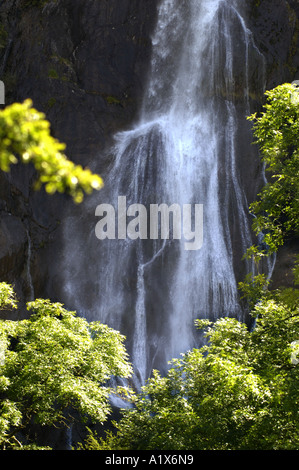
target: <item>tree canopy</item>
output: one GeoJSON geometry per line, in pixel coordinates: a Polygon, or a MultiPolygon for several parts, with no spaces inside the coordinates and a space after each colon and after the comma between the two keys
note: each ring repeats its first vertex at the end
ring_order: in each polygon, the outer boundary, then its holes
{"type": "Polygon", "coordinates": [[[265,164],[268,177],[268,181],[259,194],[257,200],[251,204],[250,209],[256,216],[253,225],[255,232],[264,234],[264,243],[269,253],[276,252],[279,246],[291,237],[299,237],[299,123],[299,88],[295,85],[287,83],[266,92],[267,100],[263,111],[260,115],[254,114],[248,118],[254,122],[254,135],[261,152],[261,157],[265,164]]]}
{"type": "MultiPolygon", "coordinates": [[[[27,304],[30,314],[30,318],[18,321],[0,320],[0,447],[4,449],[25,446],[16,437],[21,430],[26,436],[26,427],[33,422],[42,425],[69,426],[74,420],[74,410],[80,413],[82,421],[89,419],[101,423],[105,421],[110,412],[109,396],[112,389],[107,385],[108,380],[115,376],[127,377],[131,375],[131,368],[124,345],[124,337],[118,332],[98,322],[89,323],[83,318],[76,316],[75,312],[68,311],[59,303],[52,303],[48,300],[39,299],[27,304]]],[[[0,287],[0,308],[17,308],[15,297],[11,286],[1,282],[0,287]]],[[[118,392],[113,387],[113,394],[118,392]]]]}
{"type": "Polygon", "coordinates": [[[38,189],[43,185],[48,193],[52,194],[57,191],[61,193],[66,193],[71,195],[75,202],[80,203],[83,199],[84,193],[89,194],[94,190],[100,190],[103,186],[103,179],[98,175],[94,174],[87,168],[83,169],[81,165],[76,165],[67,158],[64,153],[66,145],[53,138],[50,132],[50,124],[45,118],[44,114],[33,108],[31,100],[27,100],[23,103],[15,103],[7,107],[0,111],[0,169],[4,171],[9,171],[12,164],[16,164],[19,161],[26,164],[31,162],[34,166],[37,172],[37,177],[35,188],[38,189]]]}

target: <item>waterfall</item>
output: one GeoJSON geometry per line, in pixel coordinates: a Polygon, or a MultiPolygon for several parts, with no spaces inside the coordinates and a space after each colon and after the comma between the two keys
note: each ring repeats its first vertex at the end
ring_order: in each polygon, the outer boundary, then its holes
{"type": "Polygon", "coordinates": [[[26,274],[26,279],[28,287],[27,301],[32,301],[35,299],[33,281],[32,282],[31,267],[32,250],[31,243],[31,237],[28,229],[26,230],[27,238],[27,245],[26,274]]]}
{"type": "Polygon", "coordinates": [[[95,239],[94,221],[89,222],[90,232],[88,237],[86,225],[76,218],[68,219],[65,225],[65,299],[91,320],[100,320],[125,334],[137,378],[142,384],[154,368],[165,370],[170,359],[198,345],[199,337],[194,325],[195,318],[217,318],[228,315],[243,319],[237,289],[238,278],[251,268],[241,259],[247,248],[252,244],[247,197],[240,171],[240,147],[252,156],[254,150],[248,150],[251,144],[252,136],[246,117],[250,112],[250,96],[263,94],[263,57],[256,47],[237,0],[162,0],[158,7],[158,20],[152,39],[152,57],[146,90],[137,123],[133,128],[115,135],[115,147],[109,151],[115,158],[105,177],[105,189],[85,205],[85,212],[94,211],[97,204],[108,203],[96,211],[97,216],[109,214],[109,225],[106,218],[106,239],[95,239]],[[167,236],[149,237],[150,208],[161,204],[168,208],[170,224],[167,236]],[[169,209],[175,207],[185,222],[192,211],[192,222],[182,238],[175,236],[177,213],[169,209]],[[203,239],[198,249],[186,249],[186,244],[196,232],[198,221],[202,221],[197,235],[203,239]],[[195,218],[197,208],[199,219],[195,218]]]}

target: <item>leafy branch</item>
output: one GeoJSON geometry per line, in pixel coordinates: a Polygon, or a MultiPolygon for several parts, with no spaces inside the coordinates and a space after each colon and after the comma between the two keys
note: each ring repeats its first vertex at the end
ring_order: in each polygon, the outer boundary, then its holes
{"type": "Polygon", "coordinates": [[[37,171],[37,179],[35,185],[35,189],[40,189],[43,184],[47,192],[51,194],[57,192],[70,194],[76,203],[82,202],[85,193],[89,194],[94,190],[100,190],[103,186],[103,179],[98,175],[94,174],[87,168],[83,169],[81,165],[76,165],[68,159],[63,152],[66,146],[51,136],[50,131],[50,124],[45,118],[44,114],[39,112],[33,108],[31,100],[26,100],[23,104],[15,103],[0,111],[0,169],[6,172],[10,171],[11,165],[20,161],[25,164],[32,163],[37,171]]]}

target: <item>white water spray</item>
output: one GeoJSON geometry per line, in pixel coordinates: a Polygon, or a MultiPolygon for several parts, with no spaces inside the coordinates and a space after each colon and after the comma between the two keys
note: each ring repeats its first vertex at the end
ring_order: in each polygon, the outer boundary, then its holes
{"type": "MultiPolygon", "coordinates": [[[[263,94],[263,83],[257,86],[261,89],[252,91],[253,69],[263,71],[263,58],[257,49],[235,0],[162,0],[158,8],[158,21],[152,40],[153,48],[150,72],[138,123],[133,129],[116,135],[113,152],[115,159],[105,179],[105,188],[101,193],[101,200],[115,206],[119,196],[126,196],[128,204],[203,204],[203,247],[197,251],[184,251],[184,240],[130,240],[124,236],[122,240],[103,240],[94,245],[94,232],[80,254],[75,248],[76,258],[66,255],[68,266],[66,293],[73,305],[84,275],[85,282],[93,285],[93,297],[82,297],[76,306],[80,312],[88,310],[88,318],[100,320],[125,333],[137,375],[142,384],[154,368],[163,368],[171,358],[197,345],[198,338],[193,321],[199,317],[217,318],[224,315],[241,316],[237,285],[236,271],[247,248],[252,244],[247,200],[238,168],[240,131],[250,147],[251,133],[245,122],[250,110],[250,96],[253,92],[263,94]],[[80,280],[75,268],[81,261],[80,274],[87,259],[89,265],[80,280]],[[92,258],[88,258],[88,246],[92,246],[92,258]]],[[[79,233],[69,222],[64,234],[79,233]]]]}

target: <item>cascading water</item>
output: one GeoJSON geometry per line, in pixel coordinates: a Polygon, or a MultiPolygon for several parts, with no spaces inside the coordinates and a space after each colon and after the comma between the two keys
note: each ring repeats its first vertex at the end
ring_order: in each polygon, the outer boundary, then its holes
{"type": "Polygon", "coordinates": [[[27,301],[33,301],[35,297],[34,292],[34,288],[31,273],[31,255],[32,257],[31,239],[30,234],[28,230],[26,230],[27,238],[27,254],[26,271],[26,275],[28,287],[27,301]]]}
{"type": "MultiPolygon", "coordinates": [[[[106,225],[107,239],[97,240],[93,220],[88,240],[85,228],[76,218],[65,223],[66,244],[64,261],[67,266],[65,290],[65,301],[92,320],[99,320],[124,333],[138,380],[143,383],[154,368],[164,371],[168,361],[198,344],[198,334],[194,326],[194,319],[201,317],[215,318],[227,315],[241,317],[237,286],[236,272],[244,273],[250,268],[241,262],[242,255],[251,244],[250,223],[248,205],[239,170],[240,139],[244,147],[250,147],[252,136],[245,117],[250,113],[250,95],[263,93],[263,58],[257,49],[239,8],[239,2],[230,0],[162,0],[158,8],[158,21],[154,35],[151,68],[139,120],[134,129],[116,135],[113,149],[114,161],[105,178],[105,189],[84,206],[87,213],[94,212],[96,205],[104,202],[115,209],[115,224],[106,225]],[[161,204],[183,210],[178,216],[190,215],[186,208],[192,209],[193,221],[181,238],[174,236],[177,226],[169,224],[169,237],[150,236],[149,207],[161,204]],[[193,235],[197,240],[197,249],[185,249],[193,235]],[[149,211],[141,215],[141,205],[149,211]],[[255,74],[255,90],[251,85],[255,74]]],[[[103,210],[97,209],[96,216],[105,215],[103,210]]],[[[177,214],[170,212],[175,222],[177,214]]]]}

